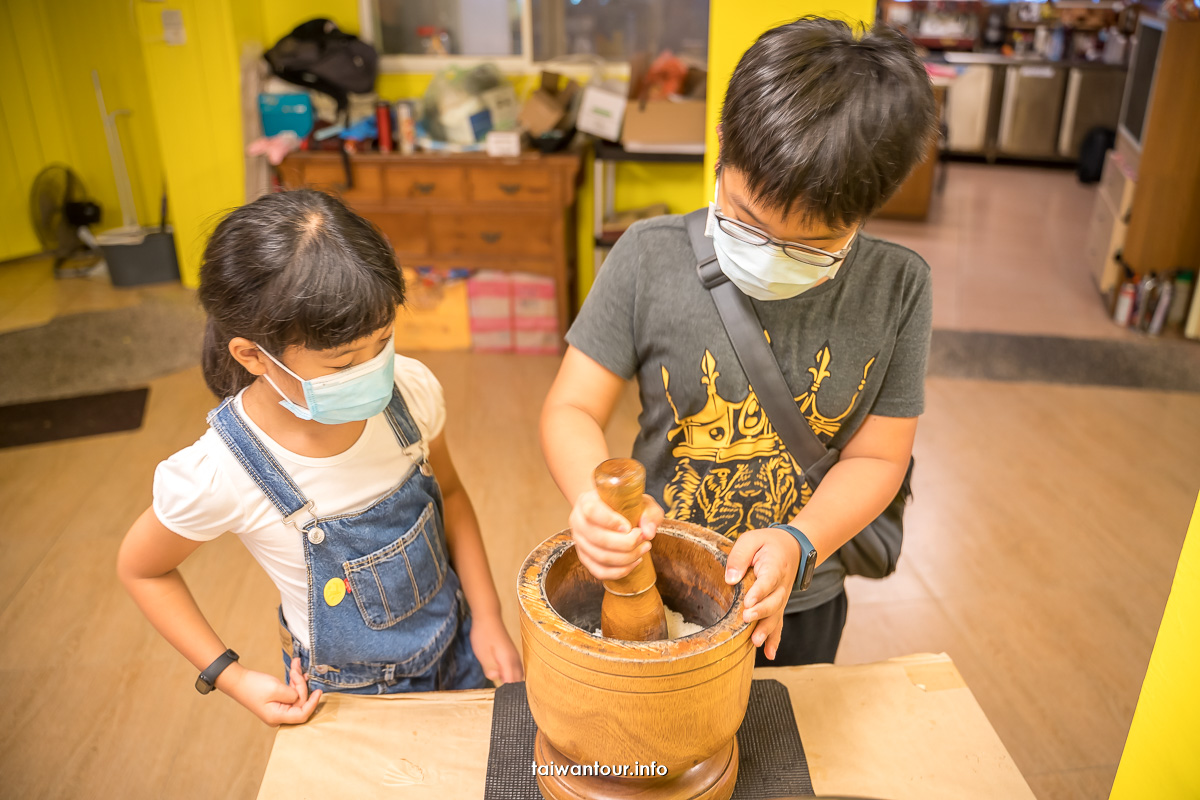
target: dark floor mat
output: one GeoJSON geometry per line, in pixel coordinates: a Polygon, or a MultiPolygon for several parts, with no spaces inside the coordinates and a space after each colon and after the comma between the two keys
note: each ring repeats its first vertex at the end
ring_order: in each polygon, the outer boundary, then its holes
{"type": "MultiPolygon", "coordinates": [[[[738,732],[739,765],[733,800],[761,800],[814,795],[807,765],[787,688],[776,680],[753,680],[746,715],[738,732]]],[[[503,685],[496,690],[484,800],[542,800],[531,766],[534,762],[534,739],[537,728],[529,708],[524,682],[503,685]]]]}
{"type": "Polygon", "coordinates": [[[130,390],[46,401],[0,406],[0,448],[16,447],[60,440],[136,429],[141,426],[149,390],[145,387],[130,390]]]}
{"type": "Polygon", "coordinates": [[[940,330],[934,330],[932,340],[928,373],[932,376],[1004,381],[1018,381],[1123,387],[1170,391],[1200,392],[1200,343],[1171,339],[1104,340],[940,330]]]}
{"type": "Polygon", "coordinates": [[[0,405],[37,402],[103,392],[115,392],[145,386],[156,378],[199,365],[205,317],[189,294],[176,297],[147,299],[139,305],[112,310],[79,313],[55,318],[47,324],[0,334],[0,405]]]}

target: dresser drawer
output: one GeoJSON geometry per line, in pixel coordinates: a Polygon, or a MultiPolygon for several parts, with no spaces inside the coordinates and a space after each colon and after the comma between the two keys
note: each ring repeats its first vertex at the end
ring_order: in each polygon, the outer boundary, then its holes
{"type": "Polygon", "coordinates": [[[433,254],[445,256],[523,256],[544,257],[554,254],[556,215],[550,212],[515,211],[511,212],[468,212],[461,215],[441,213],[431,214],[429,227],[433,254]]]}
{"type": "Polygon", "coordinates": [[[369,215],[369,219],[376,224],[387,237],[399,257],[426,256],[430,253],[429,234],[429,214],[423,211],[411,212],[374,212],[369,215]]]}
{"type": "Polygon", "coordinates": [[[431,203],[442,202],[463,201],[466,196],[465,184],[466,174],[464,169],[455,167],[388,165],[384,169],[384,180],[387,197],[392,200],[400,200],[416,202],[426,201],[431,203]]]}
{"type": "Polygon", "coordinates": [[[368,204],[378,203],[383,197],[383,192],[379,165],[350,162],[354,186],[349,189],[342,188],[345,182],[345,174],[343,163],[339,160],[305,162],[303,169],[303,183],[308,186],[341,196],[347,203],[353,205],[357,203],[368,204]]]}
{"type": "Polygon", "coordinates": [[[556,201],[553,178],[558,174],[549,169],[495,166],[491,167],[473,167],[469,169],[468,178],[472,198],[475,202],[512,204],[548,205],[556,201]]]}

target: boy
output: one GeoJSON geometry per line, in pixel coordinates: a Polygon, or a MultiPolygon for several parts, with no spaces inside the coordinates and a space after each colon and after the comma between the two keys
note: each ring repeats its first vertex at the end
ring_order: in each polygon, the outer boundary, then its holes
{"type": "Polygon", "coordinates": [[[633,225],[614,247],[567,338],[569,346],[540,418],[543,450],[555,482],[574,506],[570,521],[580,559],[598,579],[621,577],[647,551],[657,523],[665,515],[701,525],[736,539],[726,576],[732,584],[752,565],[758,581],[747,596],[746,620],[760,619],[753,636],[760,665],[833,662],[845,620],[844,569],[836,551],[885,509],[903,482],[923,401],[923,382],[931,322],[930,268],[916,253],[863,234],[863,224],[889,197],[923,156],[936,118],[930,79],[910,42],[884,26],[857,37],[845,22],[807,17],[768,31],[744,54],[732,76],[722,111],[716,194],[709,228],[722,272],[750,298],[792,394],[823,444],[841,449],[842,455],[813,492],[760,408],[707,290],[701,285],[683,217],[662,217],[633,225]],[[633,455],[647,466],[647,513],[634,531],[592,491],[592,469],[609,455],[602,430],[626,381],[637,376],[642,408],[633,455]],[[814,547],[818,566],[807,591],[794,584],[804,551],[802,536],[814,547]],[[796,532],[767,526],[787,522],[796,532]]]}

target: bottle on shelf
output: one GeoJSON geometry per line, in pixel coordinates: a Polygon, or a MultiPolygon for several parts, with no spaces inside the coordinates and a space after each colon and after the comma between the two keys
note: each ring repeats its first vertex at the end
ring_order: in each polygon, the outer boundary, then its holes
{"type": "Polygon", "coordinates": [[[1174,284],[1164,279],[1159,284],[1158,291],[1149,315],[1150,320],[1145,331],[1152,336],[1162,335],[1171,301],[1174,284]]]}
{"type": "Polygon", "coordinates": [[[1170,307],[1167,313],[1166,325],[1174,330],[1181,328],[1186,320],[1193,289],[1194,276],[1191,272],[1181,271],[1175,275],[1170,307]]]}
{"type": "Polygon", "coordinates": [[[378,149],[380,153],[390,153],[394,150],[393,141],[391,108],[388,102],[378,101],[375,107],[378,141],[378,149]]]}
{"type": "Polygon", "coordinates": [[[1157,300],[1160,283],[1155,273],[1151,273],[1142,277],[1137,286],[1137,291],[1131,325],[1136,329],[1144,332],[1148,330],[1153,307],[1157,300]]]}
{"type": "Polygon", "coordinates": [[[1130,279],[1126,279],[1122,284],[1119,290],[1114,308],[1113,321],[1121,327],[1129,327],[1132,318],[1137,292],[1136,284],[1130,279]]]}

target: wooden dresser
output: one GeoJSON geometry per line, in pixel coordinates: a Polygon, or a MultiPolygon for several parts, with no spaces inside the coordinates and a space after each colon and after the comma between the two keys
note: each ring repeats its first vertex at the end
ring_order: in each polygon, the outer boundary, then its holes
{"type": "Polygon", "coordinates": [[[555,278],[560,332],[564,334],[569,323],[574,279],[574,201],[580,162],[579,155],[527,153],[515,158],[493,158],[482,154],[438,155],[357,154],[351,157],[353,188],[345,189],[345,174],[340,153],[300,152],[290,155],[279,167],[286,188],[312,187],[338,194],[356,211],[376,224],[387,236],[404,266],[507,270],[547,275],[555,278]]]}

